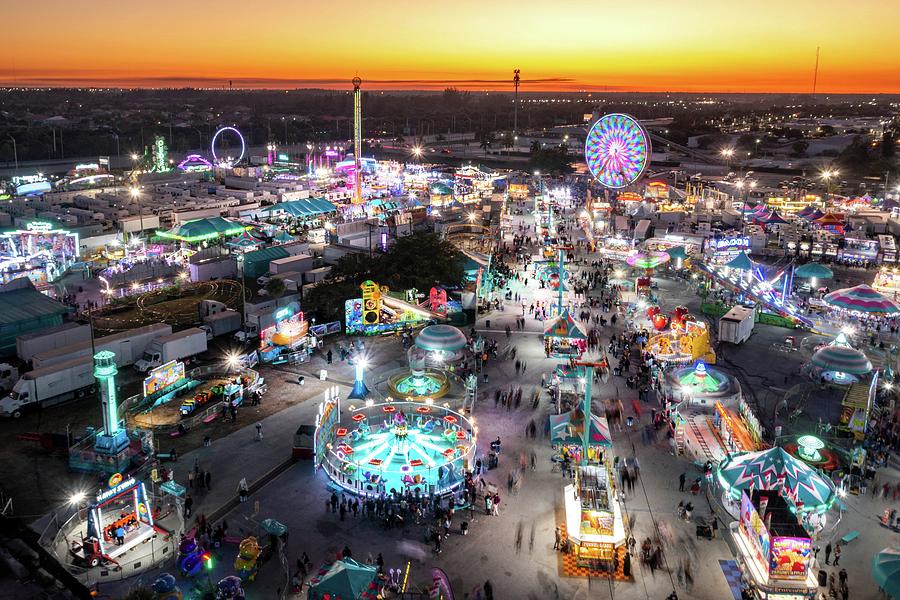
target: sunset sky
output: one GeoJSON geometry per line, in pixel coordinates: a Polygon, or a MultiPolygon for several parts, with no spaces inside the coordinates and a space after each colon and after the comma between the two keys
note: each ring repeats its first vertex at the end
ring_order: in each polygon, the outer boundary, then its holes
{"type": "Polygon", "coordinates": [[[638,2],[503,0],[402,0],[322,2],[303,0],[236,1],[98,0],[76,3],[60,0],[8,0],[4,4],[4,49],[0,56],[0,85],[33,85],[222,86],[229,80],[242,87],[347,87],[348,80],[358,74],[368,89],[440,89],[449,85],[471,89],[508,89],[513,67],[522,69],[523,91],[562,90],[776,92],[811,92],[816,46],[822,46],[817,91],[900,93],[900,43],[888,27],[900,21],[900,3],[881,0],[756,0],[749,2],[710,0],[642,0],[638,2]]]}

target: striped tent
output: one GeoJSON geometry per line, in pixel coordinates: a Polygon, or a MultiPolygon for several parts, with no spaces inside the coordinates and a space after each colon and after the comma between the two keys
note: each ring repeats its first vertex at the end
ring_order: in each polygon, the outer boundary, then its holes
{"type": "Polygon", "coordinates": [[[873,314],[893,314],[900,313],[900,309],[894,302],[867,285],[863,284],[854,287],[840,289],[827,294],[823,300],[830,305],[839,308],[873,314]]]}
{"type": "Polygon", "coordinates": [[[780,490],[785,498],[794,505],[798,512],[824,512],[836,501],[836,488],[828,478],[818,474],[816,470],[788,453],[780,446],[765,451],[735,454],[727,458],[719,465],[717,476],[719,485],[730,493],[732,498],[739,499],[742,491],[750,493],[754,490],[780,490]]]}
{"type": "Polygon", "coordinates": [[[811,364],[826,371],[856,375],[864,375],[872,371],[872,364],[861,351],[843,345],[829,345],[817,351],[811,358],[811,364]]]}

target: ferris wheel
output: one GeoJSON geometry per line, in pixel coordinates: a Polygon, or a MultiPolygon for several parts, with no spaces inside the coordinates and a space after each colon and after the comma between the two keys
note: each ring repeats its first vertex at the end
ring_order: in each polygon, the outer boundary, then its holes
{"type": "Polygon", "coordinates": [[[213,163],[217,166],[223,166],[230,167],[239,163],[244,157],[246,150],[245,140],[239,130],[234,127],[226,126],[218,129],[214,134],[211,140],[211,152],[213,159],[213,163]],[[236,136],[240,143],[240,155],[236,158],[229,156],[225,156],[225,152],[223,148],[219,148],[219,153],[217,153],[217,143],[225,132],[230,132],[236,136]]]}
{"type": "Polygon", "coordinates": [[[651,151],[651,143],[648,134],[636,119],[627,114],[613,113],[603,116],[594,123],[587,136],[585,144],[585,159],[590,172],[599,183],[608,188],[618,189],[633,184],[642,174],[648,165],[651,151]]]}

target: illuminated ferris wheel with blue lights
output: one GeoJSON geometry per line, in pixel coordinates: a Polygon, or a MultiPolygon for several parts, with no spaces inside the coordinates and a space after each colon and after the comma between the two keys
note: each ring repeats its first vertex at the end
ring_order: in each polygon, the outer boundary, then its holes
{"type": "Polygon", "coordinates": [[[651,144],[648,134],[636,119],[626,114],[614,113],[605,115],[596,121],[591,128],[585,141],[585,159],[590,172],[599,183],[608,188],[617,189],[626,187],[637,181],[648,166],[651,152],[651,144]]]}

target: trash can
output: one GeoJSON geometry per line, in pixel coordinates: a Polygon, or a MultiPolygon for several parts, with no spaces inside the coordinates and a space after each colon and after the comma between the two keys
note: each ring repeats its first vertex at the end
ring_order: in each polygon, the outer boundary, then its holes
{"type": "Polygon", "coordinates": [[[821,587],[827,587],[828,574],[826,570],[820,569],[818,572],[818,585],[821,587]]]}

